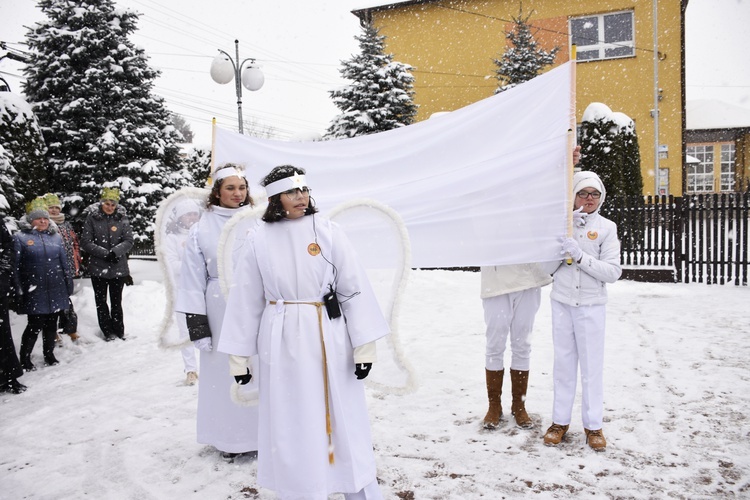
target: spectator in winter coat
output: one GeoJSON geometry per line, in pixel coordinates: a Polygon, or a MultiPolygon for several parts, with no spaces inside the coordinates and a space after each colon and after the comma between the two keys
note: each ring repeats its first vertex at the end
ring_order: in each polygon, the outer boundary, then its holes
{"type": "Polygon", "coordinates": [[[11,330],[9,314],[9,300],[13,291],[14,275],[13,258],[14,248],[13,239],[0,213],[0,392],[7,392],[18,394],[26,390],[26,386],[16,380],[24,373],[16,353],[11,330]]]}
{"type": "Polygon", "coordinates": [[[53,353],[55,342],[58,313],[69,307],[69,297],[73,290],[73,282],[62,240],[55,225],[51,224],[44,200],[35,200],[32,204],[30,212],[19,223],[21,231],[14,235],[14,255],[16,271],[15,283],[20,313],[28,315],[28,324],[22,336],[20,354],[23,370],[31,371],[36,369],[31,360],[31,354],[39,333],[43,333],[43,348],[44,360],[47,365],[59,364],[53,353]]]}
{"type": "Polygon", "coordinates": [[[605,451],[606,441],[602,432],[603,412],[603,371],[606,305],[607,299],[606,283],[616,282],[621,275],[620,250],[616,224],[600,215],[599,210],[606,197],[604,185],[595,173],[584,171],[575,174],[573,180],[574,212],[573,237],[563,240],[562,251],[570,257],[569,263],[561,263],[554,275],[551,296],[552,329],[554,352],[553,382],[554,386],[553,422],[544,436],[544,443],[550,447],[559,444],[568,430],[576,392],[576,386],[579,366],[582,389],[582,419],[588,445],[596,451],[605,451]]]}
{"type": "MultiPolygon", "coordinates": [[[[74,277],[79,276],[81,260],[78,237],[70,223],[65,220],[65,215],[61,213],[62,208],[62,204],[59,197],[52,193],[47,193],[43,197],[50,215],[50,220],[58,226],[59,233],[62,238],[69,265],[74,277]]],[[[77,332],[78,318],[71,301],[69,308],[59,314],[59,329],[64,334],[69,335],[72,341],[76,341],[79,337],[77,332]]]]}
{"type": "Polygon", "coordinates": [[[81,240],[81,248],[89,255],[88,268],[94,292],[98,323],[105,340],[124,339],[124,322],[122,304],[122,292],[125,284],[133,284],[128,265],[127,256],[133,245],[134,240],[126,209],[119,203],[120,195],[118,188],[104,188],[101,194],[101,201],[88,207],[85,211],[87,215],[81,240]],[[106,304],[108,294],[110,303],[106,304]]]}

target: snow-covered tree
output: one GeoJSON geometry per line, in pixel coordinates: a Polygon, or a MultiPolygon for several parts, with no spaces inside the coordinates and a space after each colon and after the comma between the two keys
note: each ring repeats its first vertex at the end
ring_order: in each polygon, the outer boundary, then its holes
{"type": "Polygon", "coordinates": [[[116,7],[112,0],[39,0],[38,5],[48,19],[33,26],[28,33],[29,61],[24,71],[27,80],[24,86],[25,94],[33,105],[48,147],[47,157],[51,169],[50,190],[63,194],[73,212],[97,200],[102,186],[118,186],[122,192],[122,202],[128,210],[137,241],[150,240],[157,203],[174,190],[173,180],[182,167],[177,143],[181,138],[162,99],[152,94],[153,84],[158,72],[149,67],[144,50],[135,47],[128,37],[136,30],[138,14],[132,10],[116,7]]]}
{"type": "Polygon", "coordinates": [[[512,30],[505,33],[505,38],[509,41],[509,45],[502,55],[500,59],[494,59],[496,76],[499,82],[495,94],[508,90],[537,76],[545,66],[552,64],[560,47],[556,47],[549,51],[539,48],[532,32],[532,27],[528,22],[532,14],[523,17],[521,6],[518,17],[512,17],[514,24],[512,30]]]}
{"type": "Polygon", "coordinates": [[[46,170],[45,153],[46,149],[40,128],[30,105],[19,95],[9,92],[0,92],[0,145],[4,146],[6,166],[0,165],[0,190],[9,206],[4,208],[12,215],[19,217],[25,212],[25,203],[48,191],[48,174],[46,170]]]}
{"type": "Polygon", "coordinates": [[[192,143],[193,138],[194,134],[189,124],[184,117],[176,113],[172,113],[172,123],[182,136],[182,142],[188,143],[192,143]]]}
{"type": "Polygon", "coordinates": [[[616,113],[603,103],[591,103],[586,109],[582,118],[580,134],[581,156],[579,167],[583,170],[590,170],[596,172],[602,180],[609,196],[620,195],[641,195],[643,188],[639,149],[633,120],[623,113],[616,113]]]}
{"type": "Polygon", "coordinates": [[[12,164],[11,155],[0,143],[0,212],[5,213],[11,211],[11,206],[10,202],[21,198],[19,194],[15,191],[14,180],[17,173],[12,164]]]}
{"type": "Polygon", "coordinates": [[[205,187],[211,170],[211,153],[210,149],[195,147],[188,152],[185,162],[187,185],[198,187],[205,187]]]}
{"type": "Polygon", "coordinates": [[[341,75],[352,83],[340,89],[330,92],[333,102],[342,111],[332,121],[325,135],[326,139],[345,138],[370,134],[398,128],[413,123],[418,108],[413,101],[413,78],[411,65],[393,61],[393,54],[384,54],[384,41],[386,37],[380,35],[377,29],[370,25],[364,25],[360,35],[354,38],[358,41],[361,52],[342,62],[341,75]]]}

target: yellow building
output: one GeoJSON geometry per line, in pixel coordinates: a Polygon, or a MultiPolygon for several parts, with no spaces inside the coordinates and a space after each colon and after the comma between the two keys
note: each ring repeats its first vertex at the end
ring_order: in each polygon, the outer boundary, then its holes
{"type": "MultiPolygon", "coordinates": [[[[532,12],[529,22],[534,28],[534,38],[544,50],[560,47],[553,67],[569,60],[573,43],[577,48],[576,116],[579,122],[587,106],[593,102],[600,102],[634,119],[640,147],[644,194],[683,194],[684,75],[684,15],[688,0],[660,0],[656,14],[656,31],[658,35],[658,63],[654,55],[654,0],[523,0],[523,18],[532,12]],[[659,179],[656,175],[655,150],[659,151],[659,179]],[[658,128],[653,116],[658,98],[658,128]]],[[[386,38],[386,52],[393,53],[395,60],[414,66],[415,101],[419,106],[418,121],[429,118],[433,113],[451,111],[492,95],[497,87],[494,59],[499,59],[506,48],[505,33],[513,28],[513,18],[519,16],[521,0],[396,0],[389,3],[372,1],[370,6],[353,11],[363,22],[371,22],[386,38]]]]}

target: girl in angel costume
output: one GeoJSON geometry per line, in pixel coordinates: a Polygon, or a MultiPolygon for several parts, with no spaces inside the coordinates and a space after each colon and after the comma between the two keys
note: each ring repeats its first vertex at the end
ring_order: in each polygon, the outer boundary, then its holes
{"type": "Polygon", "coordinates": [[[248,235],[235,268],[234,286],[230,289],[219,350],[228,354],[232,373],[240,383],[250,380],[254,374],[259,380],[259,412],[258,485],[275,491],[283,499],[326,500],[331,493],[344,493],[348,500],[383,498],[378,485],[363,383],[375,360],[375,341],[388,334],[389,328],[378,305],[370,283],[348,239],[337,224],[317,216],[302,169],[287,165],[274,168],[261,182],[269,197],[269,204],[258,227],[248,235]],[[258,354],[259,366],[249,366],[250,356],[258,354]]]}
{"type": "MultiPolygon", "coordinates": [[[[164,249],[164,257],[167,262],[167,269],[171,275],[170,283],[175,284],[179,283],[179,275],[190,228],[200,219],[201,209],[198,205],[196,200],[185,199],[176,204],[172,212],[171,217],[167,224],[164,249]]],[[[181,350],[186,377],[185,384],[191,386],[198,382],[197,363],[194,346],[188,342],[181,350]]],[[[181,338],[185,339],[189,336],[184,313],[175,313],[175,319],[181,338]]]]}
{"type": "Polygon", "coordinates": [[[200,219],[192,228],[184,252],[175,311],[185,313],[187,326],[190,338],[201,352],[200,359],[200,377],[198,385],[197,437],[199,443],[211,445],[218,449],[225,460],[230,460],[238,454],[258,450],[258,407],[240,407],[233,403],[230,396],[230,390],[234,381],[229,372],[227,355],[217,351],[226,304],[219,285],[218,276],[217,254],[219,237],[224,224],[236,213],[252,205],[244,173],[232,164],[226,164],[215,171],[213,185],[207,201],[207,207],[200,219]]]}

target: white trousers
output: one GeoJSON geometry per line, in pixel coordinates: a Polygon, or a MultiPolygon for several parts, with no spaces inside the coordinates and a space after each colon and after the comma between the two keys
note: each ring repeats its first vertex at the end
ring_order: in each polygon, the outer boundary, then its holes
{"type": "MultiPolygon", "coordinates": [[[[193,371],[193,372],[197,372],[197,361],[194,347],[192,342],[181,349],[181,352],[183,360],[185,373],[193,371]]],[[[189,335],[186,323],[186,316],[184,313],[176,312],[175,315],[174,320],[177,325],[180,336],[180,339],[188,339],[189,335]]]]}
{"type": "Polygon", "coordinates": [[[606,305],[598,305],[573,307],[551,299],[552,328],[554,351],[554,365],[553,374],[554,388],[553,423],[569,426],[575,398],[578,369],[579,365],[582,390],[582,421],[584,428],[591,430],[602,429],[603,413],[603,377],[606,305]]]}
{"type": "Polygon", "coordinates": [[[541,298],[541,288],[538,287],[496,296],[483,299],[483,304],[486,327],[486,339],[485,366],[487,370],[498,371],[504,369],[504,354],[509,334],[511,349],[511,369],[523,371],[528,371],[530,367],[531,337],[535,316],[540,306],[541,298]]]}

